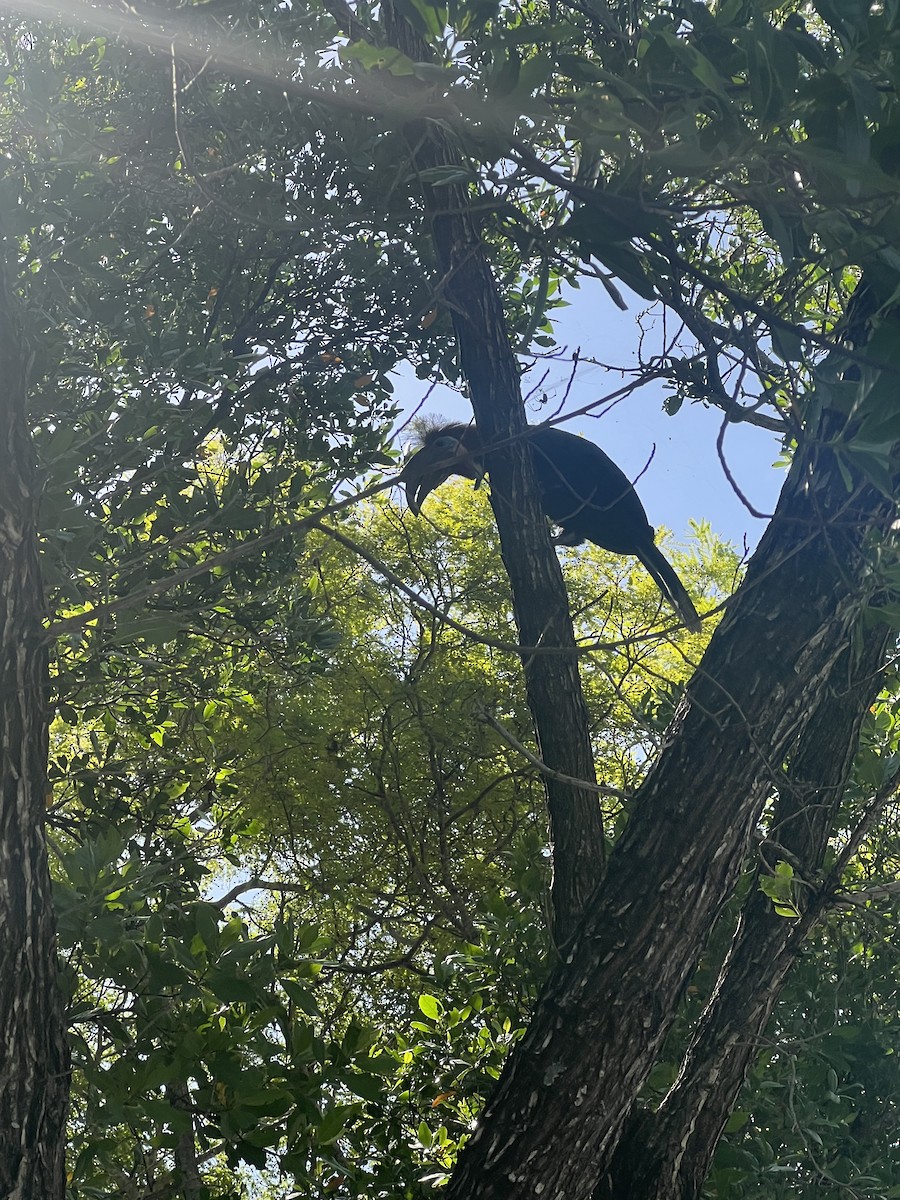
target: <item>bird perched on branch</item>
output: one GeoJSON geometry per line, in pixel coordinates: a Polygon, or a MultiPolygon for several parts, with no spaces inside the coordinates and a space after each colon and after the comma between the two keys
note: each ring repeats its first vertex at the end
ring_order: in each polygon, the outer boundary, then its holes
{"type": "MultiPolygon", "coordinates": [[[[662,593],[691,631],[700,630],[700,618],[678,575],[654,543],[654,533],[635,488],[618,466],[594,443],[555,427],[535,426],[528,433],[543,512],[561,531],[554,543],[572,547],[588,541],[616,554],[634,554],[647,570],[662,593]]],[[[485,473],[482,444],[477,430],[472,424],[452,423],[427,427],[419,432],[420,447],[407,462],[400,476],[411,511],[417,515],[426,496],[454,474],[480,481],[485,473]]]]}

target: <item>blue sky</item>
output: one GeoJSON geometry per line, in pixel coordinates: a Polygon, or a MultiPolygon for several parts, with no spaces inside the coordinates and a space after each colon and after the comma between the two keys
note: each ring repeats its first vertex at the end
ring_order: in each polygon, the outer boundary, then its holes
{"type": "MultiPolygon", "coordinates": [[[[597,416],[580,416],[562,426],[599,443],[635,483],[653,526],[666,526],[679,541],[688,537],[690,520],[708,520],[715,533],[741,547],[754,548],[767,522],[753,516],[734,492],[721,467],[716,447],[722,413],[698,404],[686,405],[673,417],[663,411],[663,385],[650,384],[597,416]]],[[[599,285],[566,294],[571,304],[555,316],[557,338],[571,351],[626,368],[635,364],[641,331],[638,321],[646,302],[632,296],[628,312],[617,310],[599,285]]],[[[742,492],[757,510],[771,514],[786,473],[772,466],[779,455],[779,440],[773,433],[744,424],[728,427],[724,445],[726,461],[742,492]]],[[[624,381],[619,374],[582,362],[562,412],[579,409],[618,389],[624,381]]],[[[554,362],[540,391],[548,393],[548,405],[529,404],[529,420],[535,424],[554,415],[568,385],[569,371],[565,362],[554,362]]],[[[472,415],[467,401],[448,389],[439,388],[429,398],[422,411],[459,419],[472,415]]],[[[428,389],[411,375],[397,380],[397,395],[406,411],[416,408],[428,389]]],[[[643,316],[645,357],[656,351],[660,336],[659,322],[643,316]]]]}

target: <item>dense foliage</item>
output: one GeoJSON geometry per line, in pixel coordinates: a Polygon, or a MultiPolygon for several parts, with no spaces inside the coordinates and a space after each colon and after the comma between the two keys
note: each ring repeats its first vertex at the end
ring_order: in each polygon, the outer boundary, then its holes
{"type": "MultiPolygon", "coordinates": [[[[38,526],[51,664],[47,823],[72,1066],[68,1183],[70,1197],[417,1196],[445,1183],[556,959],[549,908],[550,841],[513,616],[492,519],[479,491],[450,485],[429,502],[428,521],[411,523],[375,473],[399,466],[393,381],[401,365],[423,382],[463,386],[443,265],[425,217],[458,188],[475,215],[522,370],[538,390],[545,359],[570,362],[555,340],[557,310],[580,285],[600,303],[654,302],[673,324],[664,351],[629,376],[629,387],[663,377],[672,414],[686,401],[719,407],[725,422],[754,421],[783,434],[787,451],[827,443],[846,477],[892,492],[897,434],[897,5],[717,3],[395,3],[426,51],[419,62],[392,45],[381,5],[229,3],[72,7],[63,26],[26,13],[2,17],[0,236],[39,478],[38,526]],[[448,136],[455,161],[422,168],[422,127],[448,136]],[[853,418],[848,430],[814,436],[824,409],[853,418]]],[[[894,958],[896,682],[889,666],[865,718],[855,766],[834,819],[826,871],[852,837],[853,849],[783,988],[705,1186],[708,1196],[900,1197],[900,1170],[892,1124],[900,1016],[894,958]]],[[[653,585],[637,566],[592,549],[563,554],[609,847],[613,847],[710,634],[672,633],[653,585]]],[[[823,877],[781,846],[776,799],[783,779],[775,761],[770,795],[737,892],[723,908],[640,1099],[650,1112],[669,1094],[748,895],[764,890],[784,921],[798,920],[823,877]]],[[[736,555],[701,524],[677,567],[704,610],[724,601],[741,578],[736,555]]],[[[884,621],[896,622],[897,570],[889,535],[872,526],[866,587],[884,621]]]]}
{"type": "MultiPolygon", "coordinates": [[[[317,629],[340,629],[336,645],[307,656],[272,655],[262,622],[242,643],[189,630],[179,635],[175,672],[141,655],[111,691],[109,678],[87,683],[52,727],[60,865],[56,900],[73,989],[75,1176],[84,1195],[102,1194],[142,1163],[136,1196],[161,1172],[180,1131],[179,1105],[197,1106],[199,1147],[260,1167],[275,1161],[312,1195],[340,1174],[347,1194],[390,1196],[447,1170],[536,994],[547,952],[547,844],[537,772],[484,718],[488,713],[517,743],[531,741],[514,655],[495,534],[483,498],[460,485],[433,503],[435,527],[410,523],[389,499],[355,510],[340,531],[394,565],[432,603],[482,632],[494,644],[480,644],[426,612],[409,611],[358,556],[320,535],[311,540],[294,573],[317,629]]],[[[690,662],[674,645],[654,638],[594,655],[587,673],[598,760],[611,789],[631,793],[690,662]]],[[[651,581],[599,552],[572,558],[569,583],[590,638],[597,604],[612,604],[625,628],[653,627],[659,603],[651,581]]],[[[700,560],[683,568],[727,589],[734,579],[735,557],[703,531],[700,560]]],[[[614,820],[623,802],[612,794],[606,802],[614,820]]]]}

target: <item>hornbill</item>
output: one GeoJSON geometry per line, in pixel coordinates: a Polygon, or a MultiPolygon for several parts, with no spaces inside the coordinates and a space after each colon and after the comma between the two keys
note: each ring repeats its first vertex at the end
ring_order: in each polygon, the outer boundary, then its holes
{"type": "MultiPolygon", "coordinates": [[[[700,631],[700,617],[673,568],[653,542],[655,535],[633,485],[615,463],[594,443],[558,428],[537,425],[527,435],[532,447],[534,468],[545,514],[561,531],[554,544],[576,546],[587,540],[615,554],[634,554],[647,569],[662,593],[691,631],[700,631]]],[[[485,474],[481,439],[473,424],[449,423],[426,428],[419,435],[420,447],[406,463],[399,480],[405,483],[408,505],[417,515],[426,496],[454,474],[480,481],[485,474]]]]}

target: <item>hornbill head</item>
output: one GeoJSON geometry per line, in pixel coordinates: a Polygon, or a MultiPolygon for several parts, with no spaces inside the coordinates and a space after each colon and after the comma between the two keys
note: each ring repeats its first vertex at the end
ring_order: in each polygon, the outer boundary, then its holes
{"type": "Polygon", "coordinates": [[[405,485],[408,504],[414,515],[418,515],[425,497],[453,475],[459,475],[476,480],[476,487],[484,475],[484,466],[479,462],[481,450],[477,434],[473,426],[454,423],[426,428],[419,433],[420,448],[412,455],[401,472],[400,479],[405,485]]]}

